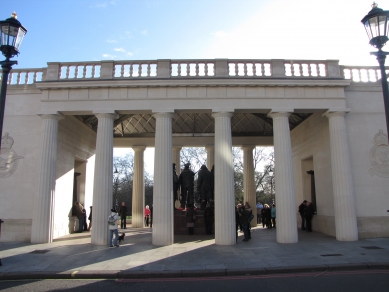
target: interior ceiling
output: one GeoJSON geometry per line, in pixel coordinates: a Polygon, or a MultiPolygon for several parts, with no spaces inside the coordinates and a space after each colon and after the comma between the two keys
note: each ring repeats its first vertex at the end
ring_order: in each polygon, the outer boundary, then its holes
{"type": "MultiPolygon", "coordinates": [[[[209,136],[214,134],[214,119],[210,113],[175,113],[172,123],[172,134],[177,136],[184,135],[209,136]]],[[[273,121],[266,114],[256,113],[235,113],[231,120],[231,124],[232,136],[273,136],[273,121]]],[[[156,121],[152,114],[127,114],[125,115],[119,115],[118,119],[114,121],[114,138],[127,137],[146,137],[155,135],[156,121]]],[[[289,123],[291,131],[312,114],[306,113],[293,113],[289,118],[289,123]]],[[[97,131],[98,121],[94,115],[85,115],[77,117],[86,124],[92,127],[93,131],[97,131]]]]}

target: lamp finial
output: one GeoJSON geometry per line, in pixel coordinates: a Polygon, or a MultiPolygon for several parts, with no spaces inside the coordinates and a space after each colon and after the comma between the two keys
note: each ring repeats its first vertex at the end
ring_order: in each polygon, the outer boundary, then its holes
{"type": "Polygon", "coordinates": [[[17,13],[14,11],[11,15],[12,18],[17,19],[17,13]]]}
{"type": "Polygon", "coordinates": [[[378,3],[376,3],[375,0],[371,6],[372,6],[372,10],[373,9],[378,7],[378,3]]]}

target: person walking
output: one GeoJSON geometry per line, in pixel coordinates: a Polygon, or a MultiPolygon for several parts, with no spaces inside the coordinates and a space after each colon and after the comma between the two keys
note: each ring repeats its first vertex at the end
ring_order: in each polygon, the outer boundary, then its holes
{"type": "Polygon", "coordinates": [[[272,226],[274,228],[276,228],[276,208],[275,204],[272,204],[271,212],[271,216],[272,226]]]}
{"type": "Polygon", "coordinates": [[[194,209],[194,205],[190,203],[186,211],[186,226],[188,229],[189,235],[193,235],[194,234],[194,230],[196,217],[196,212],[194,209]]]}
{"type": "Polygon", "coordinates": [[[307,200],[304,200],[299,206],[298,211],[301,217],[301,228],[302,230],[306,230],[306,224],[305,220],[306,221],[305,217],[304,212],[305,209],[307,204],[307,200]]]}
{"type": "Polygon", "coordinates": [[[110,247],[115,247],[113,246],[119,247],[118,242],[118,225],[117,223],[120,218],[116,212],[116,211],[113,207],[111,210],[111,214],[108,218],[108,224],[110,233],[109,236],[109,241],[110,247]],[[115,238],[114,236],[115,234],[115,238]]]}
{"type": "Polygon", "coordinates": [[[151,213],[148,205],[147,204],[144,210],[145,226],[148,227],[149,227],[150,217],[150,213],[151,213]]]}
{"type": "Polygon", "coordinates": [[[125,206],[125,202],[122,202],[121,206],[120,206],[119,210],[121,229],[126,229],[126,221],[127,211],[127,207],[125,206]]]}

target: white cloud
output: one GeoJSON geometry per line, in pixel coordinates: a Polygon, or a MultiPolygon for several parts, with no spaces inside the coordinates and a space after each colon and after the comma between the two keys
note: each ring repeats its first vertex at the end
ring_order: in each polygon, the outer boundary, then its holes
{"type": "Polygon", "coordinates": [[[142,33],[140,34],[144,35],[148,35],[148,31],[146,30],[144,30],[140,32],[142,33]]]}
{"type": "Polygon", "coordinates": [[[125,53],[126,53],[126,50],[123,48],[115,48],[114,51],[125,53]]]}
{"type": "Polygon", "coordinates": [[[117,57],[115,55],[107,54],[103,54],[103,58],[110,59],[114,59],[117,57]]]}

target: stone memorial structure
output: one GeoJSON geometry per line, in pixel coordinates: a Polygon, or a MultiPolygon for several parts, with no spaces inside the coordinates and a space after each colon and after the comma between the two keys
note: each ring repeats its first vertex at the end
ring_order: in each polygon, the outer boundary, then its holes
{"type": "Polygon", "coordinates": [[[252,152],[255,146],[274,146],[277,217],[277,242],[282,243],[298,243],[298,206],[304,199],[316,202],[317,213],[313,220],[313,230],[330,235],[341,241],[353,241],[364,238],[389,236],[388,154],[389,150],[380,78],[378,67],[340,66],[336,60],[248,60],[216,59],[212,60],[173,60],[77,62],[50,62],[46,68],[13,69],[9,79],[0,158],[0,216],[2,220],[2,241],[49,242],[74,230],[74,219],[71,213],[74,192],[83,206],[93,206],[92,244],[107,245],[108,233],[106,222],[111,204],[113,175],[113,147],[133,147],[135,151],[133,203],[133,227],[139,227],[136,222],[143,222],[142,205],[144,193],[143,156],[146,147],[155,147],[152,244],[169,245],[174,242],[173,174],[172,163],[179,165],[181,147],[205,147],[208,153],[207,164],[208,170],[215,164],[214,183],[215,241],[218,245],[235,245],[235,228],[232,147],[242,147],[244,155],[244,200],[256,206],[252,152]],[[76,183],[74,173],[79,173],[76,183]]]}

